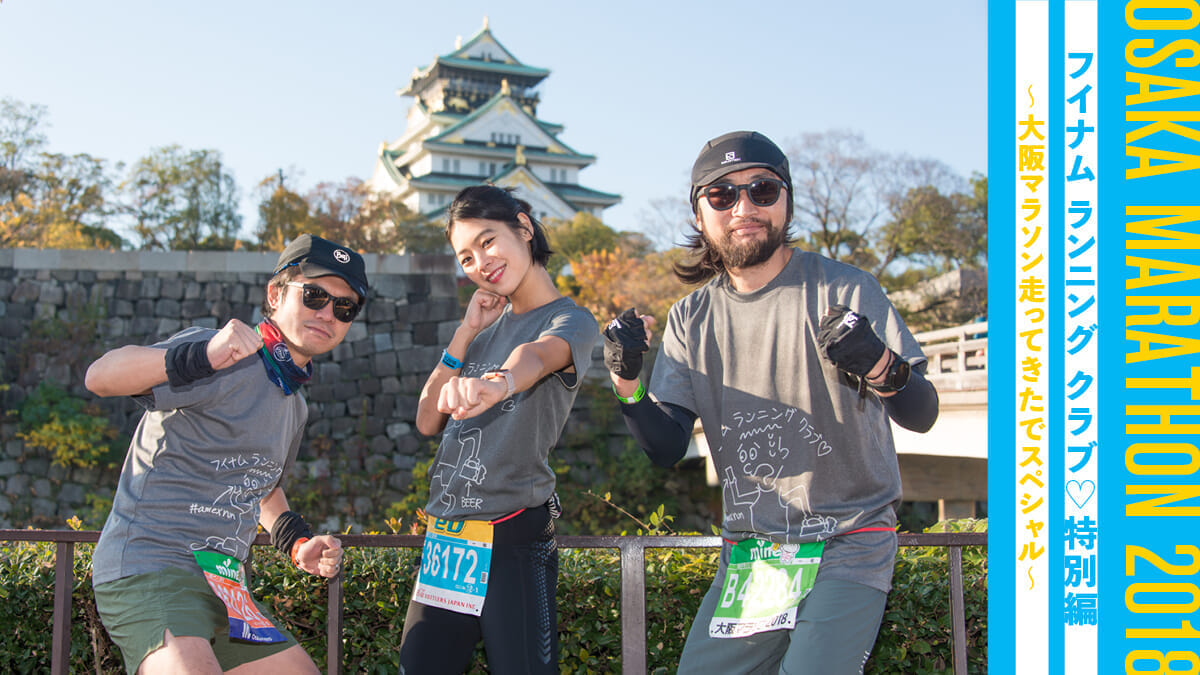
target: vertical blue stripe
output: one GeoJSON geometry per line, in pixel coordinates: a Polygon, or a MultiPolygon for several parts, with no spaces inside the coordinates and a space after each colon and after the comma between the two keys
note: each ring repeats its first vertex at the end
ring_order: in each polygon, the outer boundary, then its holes
{"type": "Polygon", "coordinates": [[[1006,2],[991,2],[988,7],[989,147],[988,167],[989,183],[989,324],[988,369],[990,375],[988,415],[989,495],[989,572],[988,635],[989,673],[1014,673],[1016,648],[1014,634],[1015,560],[1017,556],[1014,511],[1015,424],[1013,371],[1015,358],[1011,337],[1015,335],[1015,277],[1013,263],[1016,257],[1012,227],[1014,222],[1015,126],[1013,119],[1015,17],[1013,4],[1006,2]]]}
{"type": "MultiPolygon", "coordinates": [[[[1130,576],[1126,572],[1125,555],[1127,545],[1143,546],[1159,556],[1170,566],[1191,563],[1190,556],[1174,554],[1177,544],[1197,544],[1197,518],[1173,515],[1130,517],[1125,512],[1127,504],[1146,501],[1151,495],[1126,495],[1127,485],[1197,485],[1197,475],[1137,475],[1126,469],[1125,452],[1132,443],[1197,443],[1196,435],[1126,435],[1126,422],[1153,423],[1146,417],[1126,420],[1126,404],[1197,405],[1183,389],[1125,389],[1126,378],[1181,378],[1200,365],[1197,355],[1177,356],[1126,364],[1126,354],[1137,350],[1136,343],[1125,340],[1125,315],[1147,313],[1147,309],[1125,309],[1126,297],[1142,295],[1200,295],[1200,282],[1170,283],[1142,290],[1125,290],[1125,280],[1134,275],[1125,263],[1125,255],[1193,264],[1200,262],[1197,252],[1165,249],[1126,250],[1126,231],[1126,222],[1150,217],[1125,215],[1127,207],[1200,204],[1200,170],[1139,178],[1126,178],[1126,171],[1137,166],[1137,160],[1127,157],[1126,134],[1144,127],[1148,122],[1126,122],[1127,112],[1200,110],[1199,96],[1188,96],[1152,103],[1127,103],[1126,97],[1139,89],[1125,80],[1130,72],[1192,81],[1200,80],[1200,67],[1177,67],[1174,55],[1154,67],[1128,64],[1124,50],[1132,39],[1154,40],[1153,48],[1140,50],[1144,57],[1178,39],[1198,39],[1197,30],[1136,30],[1127,26],[1124,2],[1101,2],[1100,45],[1106,58],[1101,71],[1101,157],[1106,178],[1100,213],[1106,244],[1101,251],[1101,362],[1108,367],[1100,392],[1100,445],[1101,535],[1100,542],[1101,662],[1123,667],[1127,655],[1134,650],[1198,652],[1197,640],[1126,639],[1126,628],[1179,629],[1183,620],[1200,629],[1200,620],[1195,613],[1129,612],[1124,595],[1133,582],[1197,583],[1196,575],[1176,576],[1141,559],[1130,576]]],[[[1166,151],[1196,154],[1200,146],[1169,131],[1161,131],[1129,145],[1166,151]]],[[[1200,338],[1197,326],[1134,326],[1146,332],[1179,337],[1200,338]]],[[[1168,229],[1195,233],[1200,230],[1196,222],[1183,222],[1168,229]]],[[[1139,598],[1144,603],[1184,602],[1177,598],[1139,598]]],[[[1196,507],[1198,500],[1189,498],[1169,506],[1196,507]]],[[[1138,16],[1149,19],[1153,9],[1138,16]]],[[[1173,19],[1186,13],[1174,11],[1173,19]]],[[[1176,418],[1175,423],[1194,422],[1176,418]]]]}
{"type": "Polygon", "coordinates": [[[1097,554],[1100,663],[1124,666],[1123,547],[1124,468],[1123,463],[1124,412],[1121,400],[1124,387],[1123,300],[1125,294],[1124,235],[1125,167],[1123,121],[1124,101],[1123,2],[1101,2],[1098,21],[1100,66],[1098,74],[1099,102],[1098,130],[1101,179],[1107,191],[1099,196],[1099,313],[1102,325],[1113,329],[1099,332],[1100,363],[1113,365],[1102,372],[1098,384],[1099,430],[1097,492],[1100,497],[1097,554]]]}
{"type": "Polygon", "coordinates": [[[1050,509],[1043,542],[1049,555],[1048,642],[1049,673],[1062,673],[1064,668],[1063,572],[1064,568],[1063,535],[1065,484],[1063,418],[1066,399],[1063,384],[1065,354],[1064,285],[1064,196],[1066,170],[1064,158],[1065,94],[1065,68],[1064,3],[1051,2],[1049,14],[1048,80],[1050,101],[1047,140],[1050,160],[1048,168],[1047,193],[1043,195],[1043,208],[1049,208],[1049,262],[1047,352],[1049,385],[1047,406],[1048,416],[1047,432],[1046,483],[1050,509]]]}

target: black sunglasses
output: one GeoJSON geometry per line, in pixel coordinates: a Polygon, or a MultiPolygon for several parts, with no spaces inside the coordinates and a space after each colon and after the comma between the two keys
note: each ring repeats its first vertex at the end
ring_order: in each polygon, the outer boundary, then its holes
{"type": "Polygon", "coordinates": [[[348,324],[353,321],[361,309],[361,305],[357,302],[348,298],[338,297],[333,296],[320,286],[293,281],[286,284],[290,286],[301,288],[303,292],[303,304],[309,309],[316,311],[322,309],[332,300],[333,304],[332,314],[337,320],[348,324]]]}
{"type": "Polygon", "coordinates": [[[705,197],[713,209],[719,211],[728,210],[735,206],[739,198],[740,192],[743,188],[753,204],[762,207],[767,207],[776,203],[786,185],[783,181],[770,178],[761,178],[746,184],[737,185],[726,182],[712,184],[702,189],[701,195],[705,197]]]}

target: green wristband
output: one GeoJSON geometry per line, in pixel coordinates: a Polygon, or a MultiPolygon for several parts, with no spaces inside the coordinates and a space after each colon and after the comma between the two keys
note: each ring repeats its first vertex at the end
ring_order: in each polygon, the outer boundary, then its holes
{"type": "Polygon", "coordinates": [[[622,397],[616,390],[615,383],[613,389],[614,393],[620,402],[627,404],[633,404],[638,402],[644,398],[645,394],[645,389],[643,384],[639,377],[637,388],[632,397],[622,397]]]}

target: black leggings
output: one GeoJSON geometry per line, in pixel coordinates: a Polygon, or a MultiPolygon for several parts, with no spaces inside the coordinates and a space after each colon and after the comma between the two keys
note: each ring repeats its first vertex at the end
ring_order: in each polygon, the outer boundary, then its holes
{"type": "Polygon", "coordinates": [[[400,675],[461,674],[470,666],[477,642],[483,640],[490,672],[498,675],[558,672],[557,616],[555,603],[558,561],[553,522],[546,505],[530,509],[494,527],[493,550],[487,593],[481,617],[459,613],[410,600],[405,621],[400,652],[400,675]]]}

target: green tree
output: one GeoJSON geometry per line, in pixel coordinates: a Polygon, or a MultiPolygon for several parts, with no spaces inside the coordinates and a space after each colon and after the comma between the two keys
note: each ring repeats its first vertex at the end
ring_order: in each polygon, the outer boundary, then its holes
{"type": "Polygon", "coordinates": [[[986,230],[986,178],[977,176],[973,179],[971,192],[945,193],[934,185],[924,185],[910,189],[896,199],[889,209],[889,219],[883,229],[886,239],[893,243],[899,256],[922,268],[929,274],[939,274],[961,268],[986,268],[987,235],[986,230]]]}
{"type": "Polygon", "coordinates": [[[937,196],[955,194],[964,182],[944,164],[936,160],[882,152],[868,145],[860,134],[845,131],[804,134],[790,145],[788,153],[795,191],[794,223],[801,247],[866,270],[877,276],[884,276],[892,263],[924,257],[929,251],[916,246],[921,236],[899,222],[914,216],[903,211],[914,206],[923,211],[924,222],[933,222],[939,208],[937,196]]]}
{"type": "Polygon", "coordinates": [[[44,106],[23,104],[11,98],[0,99],[0,247],[76,248],[118,248],[122,239],[105,226],[110,209],[112,181],[104,161],[85,154],[68,155],[43,152],[47,138],[41,130],[47,113],[44,106]]]}
{"type": "Polygon", "coordinates": [[[659,327],[665,326],[668,312],[672,304],[689,291],[673,274],[672,265],[682,257],[682,249],[629,255],[619,246],[612,251],[601,250],[583,254],[571,261],[574,273],[570,279],[559,277],[558,282],[559,289],[593,314],[602,326],[628,307],[635,307],[640,313],[654,316],[659,327]]]}
{"type": "Polygon", "coordinates": [[[373,193],[366,202],[364,215],[367,222],[378,228],[391,234],[392,252],[420,254],[444,253],[450,251],[442,225],[433,222],[427,217],[410,209],[399,199],[392,196],[373,193]]]}
{"type": "Polygon", "coordinates": [[[968,233],[972,243],[963,259],[965,265],[968,261],[974,267],[987,268],[988,232],[988,180],[985,175],[975,174],[970,180],[971,190],[967,193],[960,193],[957,198],[960,216],[960,228],[968,233]]]}
{"type": "Polygon", "coordinates": [[[305,195],[309,207],[311,232],[367,253],[397,253],[402,251],[416,253],[444,251],[445,238],[440,229],[423,216],[411,211],[398,200],[386,195],[373,194],[368,186],[358,178],[348,178],[343,183],[322,182],[305,195]]]}
{"type": "Polygon", "coordinates": [[[961,324],[987,314],[987,178],[976,174],[971,180],[969,190],[947,193],[927,184],[910,190],[893,204],[890,219],[885,228],[910,265],[898,273],[880,277],[884,286],[895,291],[891,296],[912,330],[925,330],[961,324]]]}
{"type": "Polygon", "coordinates": [[[105,225],[111,209],[112,179],[103,161],[85,154],[69,155],[40,153],[36,163],[27,171],[23,185],[12,200],[0,202],[0,246],[10,247],[59,248],[120,248],[123,242],[120,237],[105,225]]]}
{"type": "Polygon", "coordinates": [[[555,254],[548,263],[547,268],[553,278],[560,276],[566,265],[579,259],[582,255],[602,251],[613,251],[620,247],[627,256],[638,257],[650,252],[653,247],[645,236],[636,232],[619,232],[606,225],[596,216],[583,212],[578,212],[569,220],[549,219],[544,223],[549,244],[555,254]]]}
{"type": "Polygon", "coordinates": [[[238,189],[234,177],[224,169],[220,153],[215,150],[185,150],[176,144],[154,149],[150,154],[138,160],[121,186],[128,200],[127,210],[134,220],[133,230],[140,238],[143,249],[186,250],[202,249],[227,250],[239,247],[237,236],[241,226],[241,217],[238,211],[238,189]]]}
{"type": "Polygon", "coordinates": [[[263,250],[280,250],[295,236],[307,232],[339,242],[365,253],[433,253],[446,251],[446,240],[441,228],[422,215],[411,211],[398,198],[372,193],[363,181],[353,177],[340,182],[326,181],[318,184],[302,196],[288,187],[285,174],[281,171],[275,175],[264,178],[256,189],[260,199],[258,208],[260,220],[257,235],[257,246],[263,250]]]}
{"type": "Polygon", "coordinates": [[[309,231],[310,225],[309,203],[299,194],[286,187],[284,174],[281,169],[276,175],[266,177],[257,185],[256,192],[260,198],[258,203],[259,225],[256,233],[258,249],[268,251],[280,251],[297,236],[309,231]]]}
{"type": "Polygon", "coordinates": [[[0,98],[0,204],[15,201],[30,177],[32,158],[41,152],[47,142],[45,134],[41,131],[47,112],[45,105],[25,104],[8,97],[0,98]]]}

